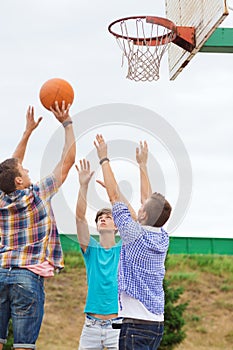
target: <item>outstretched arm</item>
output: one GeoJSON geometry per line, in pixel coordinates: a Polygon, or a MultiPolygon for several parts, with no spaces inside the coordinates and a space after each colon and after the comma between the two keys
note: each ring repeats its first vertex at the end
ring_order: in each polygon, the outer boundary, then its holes
{"type": "Polygon", "coordinates": [[[147,169],[148,151],[148,146],[145,140],[143,144],[141,140],[140,142],[140,146],[136,148],[136,159],[139,166],[140,172],[140,182],[141,198],[141,202],[143,205],[147,198],[151,197],[152,191],[151,186],[149,178],[147,169]]]}
{"type": "Polygon", "coordinates": [[[124,202],[128,207],[131,213],[132,218],[136,221],[136,214],[129,202],[121,193],[112,170],[108,159],[107,150],[107,145],[104,140],[102,135],[97,134],[99,135],[96,136],[96,141],[94,141],[94,144],[97,150],[97,153],[101,163],[104,180],[104,184],[98,181],[100,184],[104,185],[107,191],[109,199],[112,204],[119,201],[124,202]]]}
{"type": "Polygon", "coordinates": [[[53,113],[58,121],[64,126],[65,132],[65,142],[62,154],[61,159],[55,168],[53,172],[57,182],[58,186],[61,186],[65,180],[68,174],[70,169],[75,162],[76,150],[75,140],[74,133],[71,118],[69,114],[70,103],[66,108],[65,101],[62,102],[62,106],[60,110],[57,100],[55,103],[55,109],[50,108],[53,113]]]}
{"type": "Polygon", "coordinates": [[[88,225],[86,218],[87,200],[87,196],[88,186],[91,179],[94,173],[90,171],[90,163],[84,159],[80,161],[80,166],[76,165],[76,167],[79,177],[79,182],[80,186],[78,196],[76,208],[76,219],[77,233],[78,239],[81,249],[85,252],[89,243],[90,239],[90,235],[88,225]]]}
{"type": "Polygon", "coordinates": [[[21,139],[14,152],[12,156],[13,158],[17,158],[21,164],[23,161],[24,157],[28,141],[34,129],[36,129],[42,119],[42,117],[39,117],[37,121],[35,121],[34,116],[34,107],[30,106],[29,106],[27,110],[26,117],[26,128],[21,139]]]}

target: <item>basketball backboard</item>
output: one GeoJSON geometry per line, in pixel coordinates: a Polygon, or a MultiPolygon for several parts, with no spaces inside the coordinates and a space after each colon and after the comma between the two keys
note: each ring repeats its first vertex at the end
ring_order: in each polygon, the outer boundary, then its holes
{"type": "Polygon", "coordinates": [[[168,50],[168,58],[169,64],[170,80],[174,80],[183,69],[201,48],[215,30],[222,22],[228,14],[226,0],[165,0],[166,6],[166,17],[178,26],[188,26],[195,27],[196,45],[194,49],[190,52],[187,51],[172,43],[171,44],[168,50]]]}

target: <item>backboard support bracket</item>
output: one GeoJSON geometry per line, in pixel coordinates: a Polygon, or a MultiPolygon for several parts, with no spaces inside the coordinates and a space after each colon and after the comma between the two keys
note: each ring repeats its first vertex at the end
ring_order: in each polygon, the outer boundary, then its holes
{"type": "Polygon", "coordinates": [[[181,47],[187,51],[191,52],[195,47],[196,43],[195,36],[195,29],[194,27],[180,26],[176,26],[176,37],[172,42],[177,45],[181,47]]]}
{"type": "MultiPolygon", "coordinates": [[[[175,34],[175,38],[171,42],[179,46],[185,50],[190,52],[194,49],[196,44],[195,35],[195,27],[185,26],[176,26],[173,22],[168,19],[160,18],[160,24],[171,30],[173,30],[175,34]]],[[[146,18],[147,23],[152,23],[156,24],[157,22],[158,17],[148,16],[146,18]]],[[[150,45],[152,46],[157,44],[157,41],[152,39],[150,45]]]]}

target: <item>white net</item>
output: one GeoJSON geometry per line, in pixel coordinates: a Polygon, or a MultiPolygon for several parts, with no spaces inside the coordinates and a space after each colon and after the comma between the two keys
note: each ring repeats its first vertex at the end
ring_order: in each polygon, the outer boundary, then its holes
{"type": "Polygon", "coordinates": [[[128,65],[128,69],[127,78],[136,81],[157,81],[159,77],[160,62],[170,43],[174,37],[174,32],[164,27],[164,26],[152,23],[147,23],[145,18],[139,18],[135,19],[129,19],[120,21],[118,25],[120,30],[121,35],[116,37],[116,39],[122,51],[122,65],[124,64],[124,60],[127,59],[128,65]]]}

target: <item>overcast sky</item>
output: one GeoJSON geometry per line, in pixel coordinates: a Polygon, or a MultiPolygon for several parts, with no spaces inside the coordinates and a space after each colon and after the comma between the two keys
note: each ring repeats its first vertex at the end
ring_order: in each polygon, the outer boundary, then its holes
{"type": "MultiPolygon", "coordinates": [[[[10,157],[25,127],[25,116],[28,105],[34,105],[37,116],[43,115],[43,120],[30,141],[24,164],[30,171],[31,178],[36,181],[41,175],[53,169],[58,159],[57,151],[63,143],[63,131],[51,113],[45,110],[39,100],[39,91],[42,84],[50,78],[60,77],[70,82],[75,92],[75,99],[71,109],[75,122],[75,132],[77,140],[77,161],[83,157],[89,158],[96,173],[91,185],[88,212],[90,224],[94,226],[94,214],[100,205],[107,205],[107,198],[104,191],[95,185],[95,178],[102,178],[92,141],[97,133],[102,131],[114,154],[112,164],[122,188],[129,197],[136,210],[139,208],[139,195],[138,172],[133,152],[130,162],[131,153],[140,139],[148,140],[150,152],[149,163],[149,172],[153,181],[153,190],[163,192],[171,203],[177,216],[170,229],[171,235],[225,237],[233,237],[232,199],[233,195],[233,163],[232,159],[233,141],[233,101],[233,54],[197,54],[174,82],[169,80],[167,56],[162,60],[160,80],[156,82],[134,82],[125,78],[127,65],[121,66],[121,52],[115,40],[107,31],[108,25],[115,19],[132,15],[150,15],[165,16],[165,8],[162,0],[126,0],[110,1],[98,0],[91,2],[75,0],[5,0],[1,2],[0,23],[0,49],[1,53],[0,78],[1,120],[1,140],[0,144],[1,160],[10,157]],[[161,122],[167,133],[156,126],[161,122]],[[117,149],[117,139],[121,146],[117,149]],[[155,123],[150,123],[152,117],[155,123]]],[[[77,172],[73,168],[54,204],[60,232],[75,233],[74,213],[78,189],[77,172]]],[[[228,17],[221,26],[233,27],[233,10],[228,17]]],[[[229,1],[229,5],[233,8],[233,1],[229,1]]]]}

